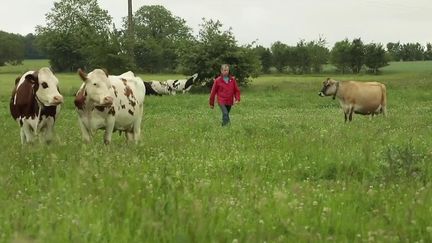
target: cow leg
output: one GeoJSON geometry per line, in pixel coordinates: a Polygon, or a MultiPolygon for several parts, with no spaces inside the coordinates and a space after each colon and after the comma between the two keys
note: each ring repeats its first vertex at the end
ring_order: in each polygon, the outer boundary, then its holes
{"type": "Polygon", "coordinates": [[[349,107],[345,106],[343,106],[343,109],[345,122],[347,122],[348,119],[349,107]]]}
{"type": "Polygon", "coordinates": [[[381,111],[382,111],[384,117],[387,117],[387,110],[385,105],[381,107],[381,111]]]}
{"type": "Polygon", "coordinates": [[[142,106],[141,109],[136,120],[135,121],[133,127],[133,139],[136,145],[138,142],[140,137],[141,129],[140,129],[142,118],[143,110],[142,106]]]}
{"type": "Polygon", "coordinates": [[[88,143],[89,142],[91,141],[91,136],[89,131],[82,120],[81,119],[80,117],[78,120],[78,121],[81,131],[83,140],[88,143]]]}
{"type": "Polygon", "coordinates": [[[23,144],[26,143],[33,143],[35,136],[33,132],[33,130],[31,126],[28,122],[25,122],[22,127],[22,129],[24,136],[25,140],[23,144]]]}
{"type": "Polygon", "coordinates": [[[46,127],[41,130],[41,134],[40,135],[42,142],[46,143],[50,143],[53,139],[54,121],[54,119],[52,118],[48,118],[46,122],[46,127]]]}
{"type": "Polygon", "coordinates": [[[25,144],[26,142],[26,138],[24,130],[24,128],[21,128],[20,131],[21,144],[25,144]]]}
{"type": "Polygon", "coordinates": [[[109,116],[111,117],[107,118],[107,123],[105,129],[106,129],[104,135],[104,142],[106,145],[110,144],[115,124],[115,117],[113,116],[109,116]]]}
{"type": "Polygon", "coordinates": [[[350,123],[352,120],[352,116],[354,111],[354,107],[351,107],[349,113],[349,119],[350,123]]]}
{"type": "Polygon", "coordinates": [[[126,138],[128,142],[133,141],[134,137],[132,136],[134,136],[133,132],[125,132],[126,138]]]}

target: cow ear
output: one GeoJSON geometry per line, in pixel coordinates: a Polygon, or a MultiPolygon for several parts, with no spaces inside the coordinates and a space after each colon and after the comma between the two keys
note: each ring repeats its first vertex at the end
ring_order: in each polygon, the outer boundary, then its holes
{"type": "Polygon", "coordinates": [[[22,76],[18,76],[15,80],[15,84],[16,86],[19,82],[22,76]]]}
{"type": "Polygon", "coordinates": [[[25,76],[25,81],[27,81],[33,84],[37,83],[38,81],[38,73],[36,72],[32,73],[34,74],[29,74],[25,76]]]}
{"type": "Polygon", "coordinates": [[[82,70],[80,67],[77,71],[79,76],[80,76],[80,78],[84,81],[88,80],[87,73],[86,73],[83,71],[82,70]]]}
{"type": "Polygon", "coordinates": [[[106,68],[102,68],[102,69],[107,77],[109,76],[108,70],[106,68]]]}

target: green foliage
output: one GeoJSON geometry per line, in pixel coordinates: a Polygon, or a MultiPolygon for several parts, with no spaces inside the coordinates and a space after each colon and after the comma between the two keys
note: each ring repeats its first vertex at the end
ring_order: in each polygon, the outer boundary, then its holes
{"type": "Polygon", "coordinates": [[[429,166],[426,165],[428,157],[422,152],[418,151],[414,146],[411,141],[405,145],[392,146],[388,146],[384,154],[385,159],[381,166],[382,173],[384,178],[388,183],[404,181],[408,182],[417,181],[424,182],[427,180],[428,170],[429,166]]]}
{"type": "Polygon", "coordinates": [[[401,53],[402,47],[400,43],[401,42],[392,43],[394,42],[390,42],[386,44],[387,50],[388,54],[389,52],[390,60],[393,61],[400,61],[402,60],[402,56],[401,53]]]}
{"type": "Polygon", "coordinates": [[[427,43],[426,45],[426,49],[424,55],[424,60],[432,60],[432,45],[431,43],[427,43]]]}
{"type": "Polygon", "coordinates": [[[271,49],[273,60],[273,64],[280,73],[284,72],[285,68],[288,64],[290,53],[289,47],[285,44],[279,41],[276,41],[276,42],[272,44],[271,49]]]}
{"type": "Polygon", "coordinates": [[[402,60],[407,61],[412,61],[423,60],[424,48],[421,44],[417,43],[405,43],[407,44],[403,44],[401,48],[401,56],[402,60]]]}
{"type": "Polygon", "coordinates": [[[135,44],[135,57],[136,63],[139,69],[148,72],[156,72],[173,71],[177,68],[180,48],[192,39],[191,30],[186,24],[185,20],[172,15],[172,13],[164,7],[160,5],[151,5],[149,6],[144,6],[137,10],[134,16],[135,44]]]}
{"type": "Polygon", "coordinates": [[[361,70],[364,64],[365,52],[365,48],[363,43],[360,38],[353,40],[350,46],[349,53],[350,58],[349,59],[349,65],[353,73],[359,73],[361,70]]]}
{"type": "Polygon", "coordinates": [[[365,59],[364,61],[367,68],[369,68],[369,71],[374,73],[377,74],[380,68],[381,68],[388,65],[388,63],[386,53],[382,45],[382,44],[371,43],[366,45],[365,46],[365,59]]]}
{"type": "MultiPolygon", "coordinates": [[[[59,2],[54,2],[54,8],[46,15],[47,26],[37,26],[38,41],[39,45],[48,56],[52,67],[57,70],[62,71],[74,71],[79,67],[90,69],[97,67],[103,67],[110,68],[121,63],[118,59],[124,58],[121,47],[118,43],[118,37],[115,32],[110,30],[112,22],[110,17],[107,11],[100,8],[96,0],[62,0],[59,2]]],[[[123,65],[128,65],[126,61],[123,65]]]]}
{"type": "Polygon", "coordinates": [[[324,64],[327,63],[328,55],[329,51],[325,46],[325,40],[321,38],[317,41],[313,41],[307,42],[304,40],[299,41],[296,46],[289,46],[283,43],[279,42],[274,43],[271,48],[272,52],[273,62],[276,68],[280,72],[285,72],[288,66],[291,72],[297,74],[305,74],[313,72],[320,73],[324,64]]]}
{"type": "Polygon", "coordinates": [[[272,54],[269,48],[266,48],[262,46],[256,46],[254,49],[254,51],[259,58],[261,62],[261,72],[265,73],[269,73],[273,63],[272,62],[272,54]]]}
{"type": "Polygon", "coordinates": [[[24,58],[25,53],[24,52],[24,39],[20,35],[8,33],[3,31],[0,31],[0,66],[2,66],[6,64],[7,63],[16,64],[20,64],[24,58]]]}
{"type": "Polygon", "coordinates": [[[331,51],[330,61],[340,72],[345,73],[349,70],[350,66],[350,62],[351,58],[350,53],[351,47],[351,43],[347,40],[349,39],[344,39],[346,40],[340,41],[335,43],[331,51]]]}
{"type": "Polygon", "coordinates": [[[328,63],[329,56],[330,52],[326,46],[326,41],[325,39],[320,37],[317,41],[312,41],[308,43],[307,44],[309,54],[311,62],[312,68],[312,72],[317,73],[321,73],[323,70],[323,65],[327,63],[328,63]]]}
{"type": "Polygon", "coordinates": [[[258,57],[250,46],[238,47],[234,36],[230,29],[225,31],[222,30],[222,25],[219,21],[207,20],[203,19],[204,22],[201,27],[197,40],[188,44],[181,51],[181,68],[183,73],[187,74],[199,72],[198,80],[210,88],[214,78],[220,74],[220,66],[225,63],[231,66],[230,70],[231,74],[235,75],[239,85],[247,85],[251,77],[257,76],[260,69],[260,62],[258,57]]]}
{"type": "Polygon", "coordinates": [[[36,36],[30,33],[31,34],[27,34],[24,38],[25,48],[25,59],[46,59],[46,57],[38,47],[36,43],[36,36]]]}

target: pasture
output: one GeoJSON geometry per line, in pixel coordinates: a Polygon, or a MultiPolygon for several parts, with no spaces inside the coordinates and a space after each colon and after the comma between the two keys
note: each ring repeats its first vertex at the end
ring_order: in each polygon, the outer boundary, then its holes
{"type": "MultiPolygon", "coordinates": [[[[212,111],[208,106],[208,94],[190,94],[158,97],[146,96],[141,140],[138,145],[126,144],[124,135],[113,134],[112,144],[104,146],[101,130],[91,145],[82,142],[72,96],[81,83],[76,73],[57,74],[65,101],[55,127],[56,142],[47,146],[37,145],[21,147],[18,126],[9,114],[9,100],[14,80],[21,70],[15,66],[13,71],[7,67],[0,67],[0,184],[0,241],[53,242],[307,242],[326,241],[349,242],[432,242],[432,62],[413,62],[409,63],[394,63],[383,69],[383,75],[264,75],[253,81],[250,87],[242,89],[242,102],[231,110],[231,127],[220,127],[221,113],[217,107],[212,111]],[[355,114],[351,123],[344,123],[343,114],[336,100],[317,96],[323,81],[327,76],[340,80],[376,80],[386,84],[388,95],[388,118],[379,116],[371,119],[355,114]]],[[[180,75],[156,75],[138,74],[144,80],[184,77],[180,75]]]]}

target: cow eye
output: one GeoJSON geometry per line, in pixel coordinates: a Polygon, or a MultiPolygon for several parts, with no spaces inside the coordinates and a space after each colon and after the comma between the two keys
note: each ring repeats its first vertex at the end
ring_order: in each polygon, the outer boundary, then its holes
{"type": "Polygon", "coordinates": [[[97,86],[97,83],[93,83],[94,86],[97,86]]]}
{"type": "Polygon", "coordinates": [[[44,81],[41,85],[44,89],[48,88],[48,84],[45,82],[44,81]]]}

